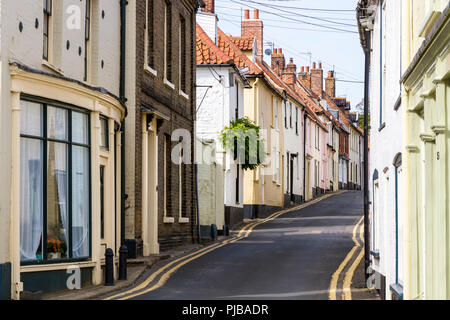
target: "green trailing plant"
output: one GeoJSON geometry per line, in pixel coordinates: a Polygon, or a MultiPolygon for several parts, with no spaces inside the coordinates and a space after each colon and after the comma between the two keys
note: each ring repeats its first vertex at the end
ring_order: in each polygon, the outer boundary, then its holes
{"type": "Polygon", "coordinates": [[[264,139],[261,138],[260,133],[260,127],[256,125],[250,120],[245,117],[230,122],[230,125],[225,127],[220,133],[220,137],[219,138],[224,149],[228,152],[234,152],[234,159],[237,160],[244,170],[254,170],[265,161],[266,153],[264,146],[264,139]]]}

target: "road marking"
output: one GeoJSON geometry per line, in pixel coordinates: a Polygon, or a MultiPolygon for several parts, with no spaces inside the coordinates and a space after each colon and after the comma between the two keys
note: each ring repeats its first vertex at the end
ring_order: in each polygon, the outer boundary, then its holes
{"type": "MultiPolygon", "coordinates": [[[[179,258],[169,263],[163,267],[162,267],[155,272],[151,275],[143,282],[137,286],[131,289],[106,298],[103,300],[111,300],[120,296],[121,296],[135,292],[145,288],[147,286],[162,272],[174,264],[186,258],[196,255],[209,249],[217,246],[221,244],[222,243],[218,243],[207,247],[189,254],[185,256],[179,258]]],[[[235,238],[239,240],[241,239],[239,238],[235,238]]]]}
{"type": "Polygon", "coordinates": [[[153,273],[144,281],[139,285],[131,289],[106,298],[103,300],[110,300],[118,298],[121,300],[125,300],[151,292],[163,286],[174,272],[184,265],[208,253],[228,244],[241,240],[248,237],[256,226],[271,221],[280,216],[286,213],[298,210],[314,204],[318,202],[326,199],[332,196],[344,193],[346,191],[338,191],[338,192],[321,197],[296,207],[276,212],[266,218],[247,225],[240,231],[237,238],[224,241],[218,244],[213,245],[179,258],[162,267],[153,273]],[[171,266],[173,267],[165,272],[160,278],[156,284],[144,290],[144,288],[151,284],[156,278],[158,276],[171,266]],[[173,266],[173,265],[179,262],[178,265],[173,266]]]}
{"type": "MultiPolygon", "coordinates": [[[[354,274],[355,271],[357,267],[362,259],[364,255],[364,246],[359,246],[361,247],[360,251],[358,255],[346,273],[343,281],[343,285],[342,300],[350,300],[352,299],[351,288],[350,288],[354,274]]],[[[363,243],[363,235],[362,237],[364,224],[361,224],[359,234],[361,240],[363,243]]]]}
{"type": "Polygon", "coordinates": [[[363,220],[362,216],[354,227],[352,234],[353,234],[352,239],[355,245],[352,248],[341,263],[338,268],[333,274],[330,282],[329,295],[329,300],[336,300],[336,293],[339,276],[348,263],[359,246],[359,242],[357,241],[355,236],[357,231],[358,227],[363,220]]]}

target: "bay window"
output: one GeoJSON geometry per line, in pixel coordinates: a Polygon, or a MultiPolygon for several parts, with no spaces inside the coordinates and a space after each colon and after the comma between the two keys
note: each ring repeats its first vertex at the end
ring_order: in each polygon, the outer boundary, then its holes
{"type": "Polygon", "coordinates": [[[44,102],[35,102],[27,99],[21,100],[21,151],[20,168],[21,172],[20,185],[20,252],[22,262],[31,263],[49,262],[55,260],[86,258],[90,257],[90,149],[89,118],[88,113],[81,110],[56,104],[48,104],[44,102]]]}

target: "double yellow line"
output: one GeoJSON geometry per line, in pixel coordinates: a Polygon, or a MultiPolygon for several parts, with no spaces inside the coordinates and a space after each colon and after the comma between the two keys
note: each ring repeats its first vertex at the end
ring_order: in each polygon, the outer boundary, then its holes
{"type": "Polygon", "coordinates": [[[352,238],[354,245],[341,263],[337,269],[333,274],[330,282],[329,295],[329,300],[336,300],[337,296],[336,295],[339,277],[357,250],[360,249],[359,254],[348,269],[344,277],[342,285],[343,286],[342,297],[341,295],[342,300],[350,300],[352,299],[350,286],[353,278],[354,273],[356,269],[364,255],[364,248],[357,239],[358,232],[361,243],[364,243],[363,236],[363,230],[364,226],[363,221],[363,217],[361,217],[353,229],[352,238]]]}
{"type": "Polygon", "coordinates": [[[329,194],[322,197],[301,205],[274,213],[266,218],[251,223],[243,227],[239,232],[236,238],[223,241],[220,243],[211,245],[207,247],[174,260],[170,262],[153,273],[139,285],[133,288],[106,298],[103,300],[111,300],[115,299],[120,300],[125,300],[133,298],[140,295],[146,294],[159,288],[165,284],[172,274],[184,265],[204,255],[228,244],[233,243],[248,237],[256,227],[262,224],[275,219],[280,216],[289,212],[295,211],[311,205],[323,200],[333,195],[339,194],[343,192],[338,192],[333,194],[329,194]],[[153,283],[160,274],[163,274],[156,283],[148,288],[148,286],[153,283]]]}

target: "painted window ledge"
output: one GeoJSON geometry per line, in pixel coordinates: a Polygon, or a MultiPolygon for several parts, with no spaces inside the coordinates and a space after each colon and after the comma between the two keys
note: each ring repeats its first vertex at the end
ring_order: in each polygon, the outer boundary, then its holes
{"type": "Polygon", "coordinates": [[[150,67],[151,66],[145,65],[144,68],[145,71],[149,74],[155,77],[157,77],[158,74],[157,71],[150,67]]]}
{"type": "Polygon", "coordinates": [[[174,223],[174,221],[175,221],[173,217],[166,217],[166,215],[163,219],[163,222],[166,223],[174,223]]]}
{"type": "Polygon", "coordinates": [[[48,68],[62,76],[64,76],[64,72],[59,68],[55,66],[46,60],[42,60],[42,65],[48,68]]]}
{"type": "Polygon", "coordinates": [[[179,223],[189,223],[189,218],[185,217],[180,217],[179,219],[179,223]]]}
{"type": "Polygon", "coordinates": [[[164,85],[165,85],[170,88],[173,89],[175,88],[175,85],[169,81],[165,78],[164,79],[164,85]]]}
{"type": "Polygon", "coordinates": [[[184,99],[189,100],[189,95],[184,92],[185,91],[179,90],[179,95],[183,97],[184,99]]]}

